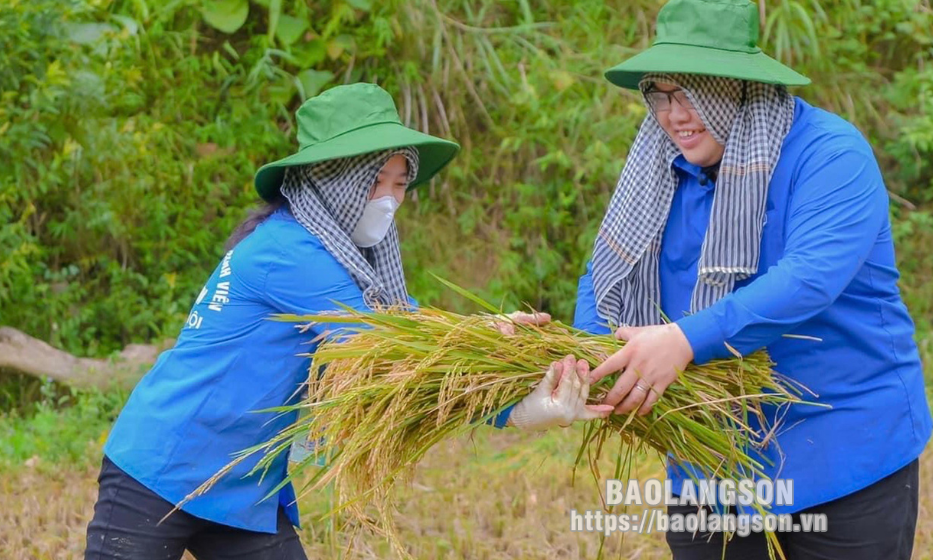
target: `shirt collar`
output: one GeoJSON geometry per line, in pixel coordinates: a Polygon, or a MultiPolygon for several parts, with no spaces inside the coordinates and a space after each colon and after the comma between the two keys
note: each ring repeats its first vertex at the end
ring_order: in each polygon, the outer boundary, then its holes
{"type": "Polygon", "coordinates": [[[700,187],[706,190],[712,190],[715,186],[715,180],[718,170],[718,165],[707,168],[700,167],[687,161],[682,154],[677,155],[672,163],[673,167],[681,173],[681,179],[691,179],[697,181],[700,187]]]}
{"type": "Polygon", "coordinates": [[[699,177],[702,170],[701,167],[691,163],[686,160],[682,153],[675,157],[672,163],[674,167],[682,171],[695,178],[699,177]]]}

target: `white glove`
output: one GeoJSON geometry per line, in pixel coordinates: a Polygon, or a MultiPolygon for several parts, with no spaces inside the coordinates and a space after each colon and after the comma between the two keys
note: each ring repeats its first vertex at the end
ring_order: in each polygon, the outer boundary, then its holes
{"type": "Polygon", "coordinates": [[[542,380],[533,391],[512,409],[507,425],[530,431],[545,430],[556,426],[567,427],[573,422],[605,418],[612,412],[613,407],[608,405],[585,405],[589,392],[589,366],[583,361],[577,362],[571,355],[560,362],[553,362],[542,380]]]}
{"type": "Polygon", "coordinates": [[[493,320],[493,327],[497,329],[502,335],[511,336],[515,335],[515,324],[527,325],[544,326],[552,320],[550,314],[541,312],[526,313],[521,311],[515,311],[508,314],[499,315],[497,320],[493,320]]]}

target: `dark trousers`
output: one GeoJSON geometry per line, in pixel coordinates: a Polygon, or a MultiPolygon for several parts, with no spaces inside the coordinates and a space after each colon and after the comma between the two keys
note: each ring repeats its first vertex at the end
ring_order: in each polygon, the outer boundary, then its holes
{"type": "MultiPolygon", "coordinates": [[[[822,533],[777,533],[787,560],[910,560],[918,514],[919,461],[915,460],[904,468],[866,488],[837,500],[805,510],[801,513],[826,514],[828,530],[822,533]]],[[[709,533],[669,532],[665,535],[675,560],[721,560],[723,556],[723,533],[713,533],[711,539],[709,533]]],[[[735,536],[727,543],[724,560],[768,560],[765,533],[751,533],[745,537],[735,536]]],[[[667,509],[670,514],[697,513],[697,506],[672,506],[667,509]]],[[[795,514],[793,521],[799,524],[799,514],[795,514]]]]}
{"type": "Polygon", "coordinates": [[[298,536],[283,510],[279,510],[276,534],[247,531],[204,520],[180,511],[175,512],[160,524],[160,520],[173,509],[173,505],[129,476],[104,456],[99,479],[99,495],[93,518],[88,527],[85,560],[131,559],[136,560],[179,560],[187,549],[197,560],[307,560],[298,536]]]}

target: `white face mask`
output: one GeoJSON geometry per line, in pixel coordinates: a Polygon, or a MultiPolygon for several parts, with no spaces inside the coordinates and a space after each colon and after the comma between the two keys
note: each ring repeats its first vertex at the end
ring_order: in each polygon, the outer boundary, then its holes
{"type": "Polygon", "coordinates": [[[400,204],[394,196],[386,196],[368,201],[362,215],[351,236],[351,240],[358,246],[364,248],[373,247],[384,239],[392,223],[394,215],[400,204]]]}

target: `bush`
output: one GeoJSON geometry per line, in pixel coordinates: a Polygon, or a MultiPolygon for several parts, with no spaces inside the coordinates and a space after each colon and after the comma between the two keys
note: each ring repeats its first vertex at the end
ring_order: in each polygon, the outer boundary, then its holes
{"type": "MultiPolygon", "coordinates": [[[[0,155],[0,213],[0,321],[83,355],[105,355],[129,343],[176,335],[192,299],[221,254],[222,241],[255,200],[250,180],[258,165],[289,153],[294,147],[292,113],[303,99],[339,82],[376,81],[394,93],[404,120],[412,126],[460,141],[464,151],[440,179],[420,190],[400,218],[410,289],[421,302],[465,310],[424,272],[435,272],[511,308],[526,302],[568,321],[573,309],[576,281],[644,110],[637,98],[606,83],[601,71],[647,44],[660,1],[494,2],[490,0],[370,0],[163,2],[152,0],[11,0],[0,6],[0,155]]],[[[874,143],[894,194],[929,208],[933,182],[930,11],[929,0],[837,1],[784,0],[766,5],[765,47],[816,81],[799,94],[856,122],[874,143]]],[[[929,213],[896,208],[906,298],[920,325],[930,326],[930,270],[923,237],[909,232],[929,230],[929,213]]]]}
{"type": "Polygon", "coordinates": [[[36,457],[44,464],[80,464],[87,461],[99,459],[99,450],[127,397],[124,391],[65,391],[63,395],[60,389],[47,382],[42,385],[42,396],[37,402],[30,404],[24,413],[0,413],[0,467],[19,467],[36,457]]]}

